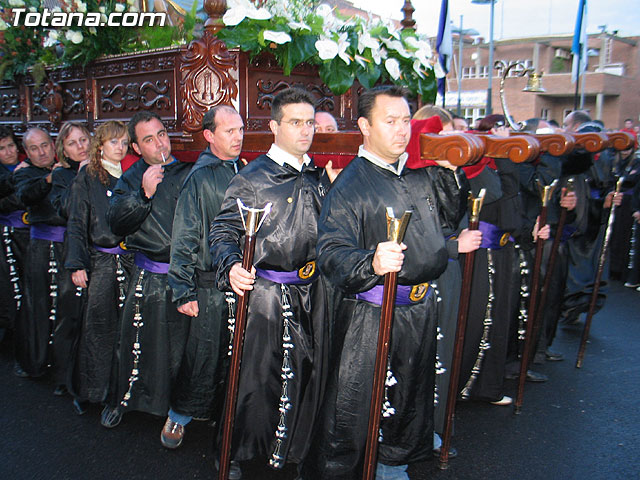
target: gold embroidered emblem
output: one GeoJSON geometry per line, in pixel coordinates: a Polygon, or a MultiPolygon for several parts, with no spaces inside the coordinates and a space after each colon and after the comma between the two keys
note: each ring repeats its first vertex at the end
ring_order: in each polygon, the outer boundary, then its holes
{"type": "Polygon", "coordinates": [[[316,265],[315,261],[310,261],[301,268],[298,271],[298,275],[301,279],[305,280],[311,278],[314,274],[316,269],[316,265]]]}
{"type": "Polygon", "coordinates": [[[29,213],[25,211],[22,215],[22,222],[27,225],[29,224],[28,214],[29,213]]]}
{"type": "Polygon", "coordinates": [[[120,248],[124,249],[122,250],[127,250],[127,248],[124,241],[121,241],[119,244],[120,248]]]}
{"type": "Polygon", "coordinates": [[[418,302],[422,300],[425,296],[427,292],[429,287],[429,283],[422,283],[413,286],[411,292],[409,296],[410,300],[414,302],[418,302]]]}
{"type": "Polygon", "coordinates": [[[509,242],[510,234],[509,232],[505,232],[501,237],[499,242],[501,247],[503,247],[509,242]]]}
{"type": "Polygon", "coordinates": [[[290,205],[293,201],[293,198],[292,197],[288,197],[287,200],[287,201],[290,205]]]}

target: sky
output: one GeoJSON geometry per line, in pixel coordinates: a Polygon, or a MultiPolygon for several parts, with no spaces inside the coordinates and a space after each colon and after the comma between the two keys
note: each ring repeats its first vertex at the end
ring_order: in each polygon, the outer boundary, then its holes
{"type": "MultiPolygon", "coordinates": [[[[494,39],[501,39],[554,34],[573,34],[579,0],[496,0],[494,8],[494,39]]],[[[587,0],[588,34],[600,33],[604,25],[610,34],[617,29],[620,36],[629,36],[640,35],[640,0],[587,0]]],[[[463,29],[473,28],[488,40],[490,19],[490,4],[482,5],[471,4],[471,0],[449,0],[450,18],[457,28],[460,24],[460,15],[463,15],[463,29]]],[[[431,36],[436,36],[441,0],[411,0],[416,11],[413,16],[419,32],[431,36]]],[[[371,11],[384,17],[402,19],[402,7],[405,0],[351,0],[353,4],[362,9],[371,11]]]]}

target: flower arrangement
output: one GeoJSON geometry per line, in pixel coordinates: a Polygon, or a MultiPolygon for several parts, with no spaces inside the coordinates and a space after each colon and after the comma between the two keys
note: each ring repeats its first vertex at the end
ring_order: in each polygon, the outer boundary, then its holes
{"type": "Polygon", "coordinates": [[[427,40],[409,29],[398,31],[392,23],[379,20],[371,20],[359,17],[344,18],[327,5],[313,0],[291,0],[284,2],[277,0],[259,0],[255,3],[245,0],[228,0],[228,9],[222,19],[226,27],[216,34],[231,47],[237,47],[255,56],[266,51],[274,55],[287,76],[295,66],[305,62],[318,65],[320,78],[337,95],[345,93],[356,79],[366,88],[371,88],[380,80],[389,81],[407,88],[414,95],[421,95],[425,101],[434,101],[436,92],[436,82],[433,67],[434,56],[427,40]]]}
{"type": "Polygon", "coordinates": [[[13,15],[13,8],[23,8],[30,11],[34,11],[40,7],[40,0],[1,0],[0,5],[0,80],[5,78],[10,80],[17,76],[26,74],[28,69],[35,66],[37,71],[44,73],[43,60],[52,56],[47,54],[47,50],[43,45],[46,32],[44,28],[37,28],[21,26],[17,27],[11,26],[13,15]]]}
{"type": "MultiPolygon", "coordinates": [[[[197,16],[197,6],[201,4],[201,0],[195,0],[190,11],[174,25],[166,25],[160,28],[155,27],[101,26],[77,26],[77,22],[60,26],[41,27],[13,26],[14,9],[18,8],[32,13],[43,12],[46,7],[44,0],[0,0],[0,80],[15,82],[16,77],[30,72],[38,85],[45,74],[44,65],[74,65],[85,66],[100,56],[145,50],[187,43],[193,38],[194,31],[198,29],[202,22],[197,16]]],[[[110,14],[116,12],[121,14],[138,12],[137,0],[58,0],[58,5],[50,10],[52,15],[56,12],[90,14],[100,17],[100,22],[106,22],[110,14]]]]}

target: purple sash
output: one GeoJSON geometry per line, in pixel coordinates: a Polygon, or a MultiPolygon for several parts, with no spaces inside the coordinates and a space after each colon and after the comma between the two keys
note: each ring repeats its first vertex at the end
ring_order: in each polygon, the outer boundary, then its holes
{"type": "Polygon", "coordinates": [[[130,253],[125,250],[120,247],[121,246],[116,246],[111,248],[103,247],[94,244],[93,247],[96,250],[105,253],[115,255],[123,255],[128,253],[130,253]]]}
{"type": "Polygon", "coordinates": [[[32,224],[30,231],[30,238],[56,242],[64,242],[64,235],[66,231],[66,227],[62,226],[55,226],[39,223],[41,224],[32,224]]]}
{"type": "MultiPolygon", "coordinates": [[[[430,295],[432,289],[427,283],[414,286],[401,285],[397,285],[395,305],[406,305],[417,304],[430,295]],[[422,287],[427,290],[418,290],[422,287]]],[[[356,294],[355,297],[358,300],[362,300],[381,306],[382,304],[384,292],[384,285],[376,285],[370,290],[356,294]]]]}
{"type": "Polygon", "coordinates": [[[513,242],[514,240],[512,236],[507,232],[498,228],[496,225],[481,221],[479,223],[478,230],[482,232],[482,240],[480,248],[484,248],[499,249],[504,247],[509,241],[513,242]]]}
{"type": "Polygon", "coordinates": [[[134,262],[138,267],[153,273],[163,274],[167,274],[169,269],[169,263],[155,262],[150,259],[140,252],[135,252],[134,262]]]}
{"type": "Polygon", "coordinates": [[[24,223],[22,219],[25,212],[24,210],[17,210],[5,215],[0,215],[0,225],[3,225],[16,228],[26,228],[30,226],[24,223]]]}
{"type": "Polygon", "coordinates": [[[256,267],[256,275],[275,283],[286,284],[311,284],[317,275],[317,271],[315,267],[315,261],[313,264],[312,271],[311,268],[307,275],[303,274],[304,270],[312,262],[308,262],[305,266],[298,270],[290,271],[281,271],[260,269],[256,267]]]}

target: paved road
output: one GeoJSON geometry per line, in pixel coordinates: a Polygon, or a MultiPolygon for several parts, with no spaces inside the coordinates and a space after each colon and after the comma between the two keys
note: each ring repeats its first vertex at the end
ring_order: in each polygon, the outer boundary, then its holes
{"type": "MultiPolygon", "coordinates": [[[[567,361],[542,365],[538,370],[551,376],[547,384],[527,384],[522,414],[515,416],[511,408],[475,403],[459,404],[454,443],[461,455],[451,461],[449,470],[440,472],[434,460],[410,466],[411,480],[436,479],[638,479],[640,474],[640,294],[614,282],[604,310],[595,317],[584,365],[580,371],[574,368],[574,360],[581,332],[579,327],[561,327],[554,348],[568,356],[567,361]]],[[[132,479],[215,479],[211,453],[211,429],[203,422],[188,426],[183,448],[170,452],[160,446],[159,438],[164,419],[137,413],[127,414],[119,427],[109,431],[99,425],[100,407],[93,407],[82,418],[73,413],[70,397],[53,397],[53,385],[47,380],[18,379],[11,374],[12,362],[6,341],[0,354],[0,381],[3,386],[0,400],[0,479],[89,479],[93,480],[132,479]]],[[[290,466],[282,472],[274,472],[258,463],[244,465],[245,480],[289,480],[295,478],[295,469],[290,466]]],[[[508,392],[515,393],[516,381],[508,383],[508,392]]]]}

